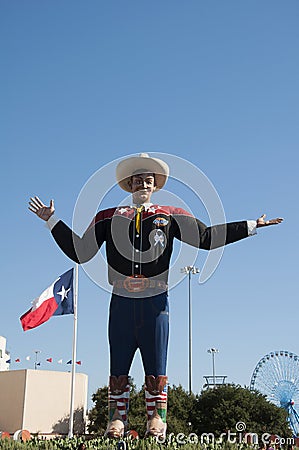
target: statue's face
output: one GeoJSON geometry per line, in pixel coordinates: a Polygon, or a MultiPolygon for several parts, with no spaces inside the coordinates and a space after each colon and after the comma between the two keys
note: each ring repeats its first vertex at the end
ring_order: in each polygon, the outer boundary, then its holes
{"type": "Polygon", "coordinates": [[[137,174],[132,176],[129,183],[130,185],[134,203],[137,204],[149,203],[152,194],[156,189],[155,182],[155,178],[153,173],[143,173],[137,174]]]}

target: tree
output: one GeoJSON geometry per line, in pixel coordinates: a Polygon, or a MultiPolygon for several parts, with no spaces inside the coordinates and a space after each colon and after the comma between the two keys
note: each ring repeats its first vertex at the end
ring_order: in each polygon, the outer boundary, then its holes
{"type": "Polygon", "coordinates": [[[177,386],[174,386],[168,389],[168,414],[167,416],[168,432],[176,435],[179,433],[183,433],[187,436],[194,431],[192,428],[192,413],[193,409],[196,404],[196,396],[192,393],[190,394],[185,391],[181,385],[177,386]]]}
{"type": "Polygon", "coordinates": [[[197,398],[192,412],[192,424],[195,432],[199,435],[203,433],[212,433],[217,437],[229,430],[237,433],[236,424],[243,421],[245,428],[244,432],[255,433],[261,437],[263,433],[276,434],[282,437],[288,437],[292,434],[287,422],[287,414],[285,410],[278,407],[266,400],[265,396],[255,391],[250,391],[249,389],[234,385],[225,385],[204,391],[197,398]]]}
{"type": "Polygon", "coordinates": [[[107,401],[108,393],[108,386],[103,387],[98,389],[92,396],[92,400],[94,403],[94,407],[90,411],[88,417],[89,421],[88,428],[88,433],[95,433],[100,435],[104,434],[107,426],[108,418],[108,405],[107,401]]]}

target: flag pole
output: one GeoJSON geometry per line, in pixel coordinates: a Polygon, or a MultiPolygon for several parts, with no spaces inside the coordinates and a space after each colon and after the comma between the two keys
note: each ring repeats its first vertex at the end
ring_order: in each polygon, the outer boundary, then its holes
{"type": "Polygon", "coordinates": [[[73,438],[74,411],[74,406],[75,384],[75,374],[76,358],[77,336],[77,313],[78,291],[78,276],[79,266],[76,262],[75,268],[74,291],[74,312],[73,335],[72,359],[71,385],[71,392],[70,409],[69,426],[68,437],[73,438]]]}

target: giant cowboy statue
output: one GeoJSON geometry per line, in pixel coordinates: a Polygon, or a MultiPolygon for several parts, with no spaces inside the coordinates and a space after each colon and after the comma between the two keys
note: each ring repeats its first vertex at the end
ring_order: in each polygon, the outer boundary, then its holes
{"type": "Polygon", "coordinates": [[[173,244],[175,238],[192,246],[207,250],[217,248],[255,234],[256,228],[282,223],[282,218],[265,221],[265,214],[255,221],[243,221],[207,226],[184,209],[171,206],[161,206],[151,203],[151,195],[164,187],[169,174],[169,168],[166,162],[143,153],[123,160],[116,166],[116,176],[119,186],[133,196],[131,205],[111,208],[99,211],[81,238],[62,221],[54,215],[54,201],[47,207],[38,197],[30,198],[29,209],[46,222],[56,242],[65,254],[77,263],[84,263],[94,257],[104,242],[106,243],[106,253],[108,265],[108,278],[112,288],[109,318],[110,369],[109,386],[109,420],[106,432],[107,437],[122,437],[127,427],[127,415],[129,403],[129,372],[136,349],[140,349],[145,375],[145,393],[147,420],[146,436],[164,437],[166,433],[167,391],[166,365],[169,329],[168,298],[168,276],[173,244]]]}

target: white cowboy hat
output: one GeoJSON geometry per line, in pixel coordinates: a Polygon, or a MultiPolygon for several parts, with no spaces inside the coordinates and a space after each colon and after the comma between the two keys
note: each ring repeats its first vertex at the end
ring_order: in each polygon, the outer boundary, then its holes
{"type": "Polygon", "coordinates": [[[122,189],[128,192],[131,192],[131,188],[129,184],[130,179],[133,174],[144,173],[149,172],[155,174],[156,191],[162,188],[165,184],[167,180],[169,173],[169,166],[163,161],[159,159],[150,157],[147,153],[142,153],[137,156],[130,157],[119,162],[116,168],[116,176],[117,182],[122,189]]]}

